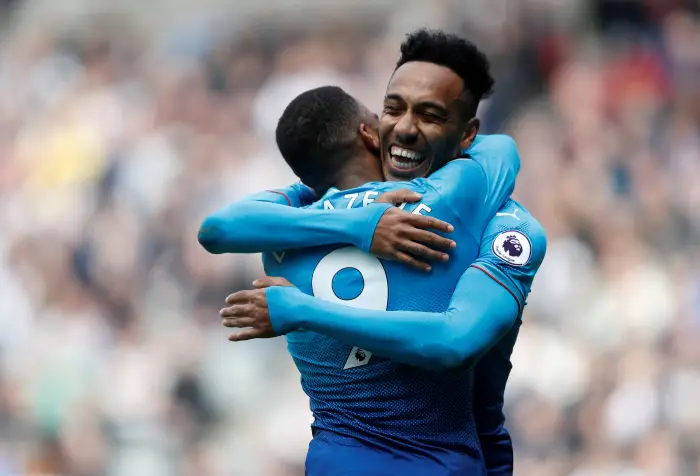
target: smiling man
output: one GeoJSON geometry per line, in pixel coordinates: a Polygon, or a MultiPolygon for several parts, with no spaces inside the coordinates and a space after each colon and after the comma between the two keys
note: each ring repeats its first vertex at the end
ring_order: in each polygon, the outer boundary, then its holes
{"type": "Polygon", "coordinates": [[[487,61],[472,44],[464,43],[462,47],[472,51],[461,60],[450,55],[466,53],[454,51],[457,46],[454,41],[441,41],[428,31],[422,30],[412,35],[402,46],[402,55],[387,88],[379,129],[383,172],[387,180],[407,180],[428,175],[459,155],[471,145],[479,129],[479,121],[475,116],[479,101],[490,94],[493,83],[487,68],[480,67],[478,59],[487,61]]]}
{"type": "MultiPolygon", "coordinates": [[[[336,88],[322,88],[302,94],[289,105],[278,126],[277,141],[283,156],[304,182],[313,187],[320,200],[304,210],[263,203],[238,203],[210,217],[204,224],[199,238],[208,250],[226,252],[277,251],[265,255],[266,273],[290,279],[299,289],[277,288],[239,293],[221,313],[229,327],[252,327],[230,337],[234,341],[285,334],[315,414],[314,435],[307,461],[307,474],[332,475],[430,475],[485,474],[480,445],[495,436],[502,443],[502,392],[510,367],[508,360],[531,279],[544,254],[543,235],[534,219],[524,223],[492,218],[512,190],[519,161],[512,139],[492,136],[474,142],[479,123],[473,116],[478,100],[492,88],[486,60],[472,44],[453,36],[422,31],[412,34],[402,46],[402,57],[388,87],[384,110],[378,128],[381,144],[367,132],[378,127],[354,99],[336,88]],[[451,222],[458,245],[448,261],[436,262],[430,276],[363,253],[376,244],[382,223],[395,209],[371,204],[380,193],[406,187],[419,194],[420,202],[404,206],[406,211],[451,222]],[[476,397],[473,364],[498,341],[483,382],[484,398],[476,397]],[[507,231],[528,247],[511,262],[504,246],[507,231]],[[410,182],[364,183],[381,179],[371,153],[380,151],[383,173],[391,180],[415,178],[410,182]],[[483,436],[473,411],[487,415],[492,420],[483,436]],[[467,147],[473,160],[456,160],[467,147]],[[307,295],[345,305],[336,307],[307,295]]],[[[303,188],[293,187],[257,199],[299,205],[303,188]]],[[[490,474],[507,474],[512,455],[507,449],[488,468],[490,474]]]]}

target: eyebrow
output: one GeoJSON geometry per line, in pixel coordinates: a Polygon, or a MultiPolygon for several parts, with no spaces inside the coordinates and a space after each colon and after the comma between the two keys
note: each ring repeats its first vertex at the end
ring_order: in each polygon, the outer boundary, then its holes
{"type": "Polygon", "coordinates": [[[384,100],[388,100],[403,101],[403,99],[400,95],[393,93],[395,94],[391,94],[385,95],[384,100]]]}
{"type": "MultiPolygon", "coordinates": [[[[424,101],[419,103],[421,106],[435,109],[447,115],[449,113],[448,109],[444,106],[440,104],[434,102],[428,101],[424,101]]],[[[385,96],[384,101],[388,100],[405,101],[400,95],[396,94],[390,94],[385,96]]]]}

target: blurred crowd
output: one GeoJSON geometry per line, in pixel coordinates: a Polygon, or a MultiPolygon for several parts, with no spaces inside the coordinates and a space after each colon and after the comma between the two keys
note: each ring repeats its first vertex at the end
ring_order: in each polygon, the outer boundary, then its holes
{"type": "Polygon", "coordinates": [[[151,10],[146,2],[119,10],[77,8],[59,18],[62,2],[5,0],[0,8],[0,476],[27,474],[134,476],[294,476],[302,474],[311,417],[283,339],[231,344],[217,317],[225,297],[262,273],[259,256],[209,256],[196,243],[198,224],[209,211],[249,193],[295,181],[276,151],[273,132],[281,111],[298,92],[325,84],[339,84],[378,111],[403,35],[417,26],[444,27],[472,39],[490,55],[497,93],[480,109],[484,132],[507,132],[518,142],[523,164],[515,196],[546,226],[549,250],[525,311],[506,400],[508,424],[515,442],[517,476],[691,476],[700,474],[700,154],[700,20],[697,1],[669,0],[444,0],[429,2],[270,2],[270,10],[223,2],[194,8],[177,1],[165,10],[151,10]]]}

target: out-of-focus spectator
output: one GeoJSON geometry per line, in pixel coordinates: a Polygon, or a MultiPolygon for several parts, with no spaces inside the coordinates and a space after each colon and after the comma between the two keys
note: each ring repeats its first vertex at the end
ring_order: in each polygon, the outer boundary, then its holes
{"type": "Polygon", "coordinates": [[[308,406],[282,339],[231,345],[216,316],[224,298],[263,272],[258,256],[209,256],[195,242],[198,221],[212,209],[246,194],[295,180],[277,153],[272,133],[281,110],[299,91],[324,84],[339,84],[378,110],[402,34],[427,21],[469,36],[489,53],[497,79],[496,95],[481,110],[484,130],[510,132],[519,143],[523,164],[516,195],[548,229],[549,250],[525,313],[506,402],[519,476],[690,476],[700,472],[700,288],[700,26],[696,1],[438,1],[426,11],[424,2],[358,1],[336,8],[307,0],[292,2],[205,2],[195,11],[176,2],[48,2],[38,0],[0,4],[0,216],[0,475],[53,473],[71,475],[301,475],[310,422],[308,406]]]}

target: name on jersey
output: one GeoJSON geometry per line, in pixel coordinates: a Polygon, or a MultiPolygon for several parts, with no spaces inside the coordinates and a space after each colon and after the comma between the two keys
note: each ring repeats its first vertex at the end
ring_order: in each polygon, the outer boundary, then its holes
{"type": "MultiPolygon", "coordinates": [[[[380,195],[380,192],[374,191],[368,191],[366,192],[345,194],[342,198],[332,200],[328,199],[324,200],[323,205],[324,210],[337,209],[343,208],[350,209],[357,204],[361,204],[363,208],[374,202],[376,198],[380,195]]],[[[403,203],[398,206],[398,209],[405,210],[407,206],[415,206],[414,210],[410,210],[410,213],[422,215],[430,214],[432,210],[430,206],[420,202],[409,204],[403,203]]]]}

